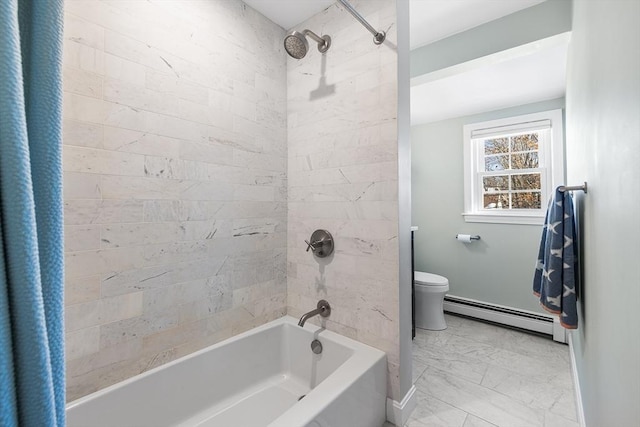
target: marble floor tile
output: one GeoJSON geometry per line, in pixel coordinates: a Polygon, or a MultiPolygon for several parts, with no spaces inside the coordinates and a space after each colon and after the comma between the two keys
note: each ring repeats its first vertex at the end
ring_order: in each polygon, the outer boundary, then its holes
{"type": "Polygon", "coordinates": [[[490,389],[461,378],[449,373],[433,368],[428,368],[416,385],[418,390],[478,417],[500,426],[511,427],[529,427],[540,426],[544,424],[544,412],[530,407],[516,400],[490,389]]]}
{"type": "Polygon", "coordinates": [[[509,328],[505,327],[496,327],[496,325],[487,322],[475,321],[470,322],[469,319],[464,317],[450,314],[445,314],[448,327],[446,331],[453,334],[476,339],[476,340],[490,344],[498,344],[500,339],[504,336],[509,333],[509,328]]]}
{"type": "Polygon", "coordinates": [[[559,415],[554,414],[546,411],[545,416],[545,420],[544,427],[579,427],[579,423],[577,421],[568,419],[559,415]]]}
{"type": "Polygon", "coordinates": [[[446,346],[448,351],[486,364],[501,367],[525,375],[535,375],[541,372],[554,372],[552,373],[566,372],[567,362],[551,358],[547,360],[541,358],[523,354],[502,348],[479,342],[473,339],[451,335],[447,341],[446,346]]]}
{"type": "Polygon", "coordinates": [[[406,426],[411,427],[438,426],[465,427],[513,427],[522,426],[553,427],[577,427],[573,387],[570,371],[568,346],[554,342],[548,338],[452,315],[446,315],[448,327],[445,331],[427,331],[418,329],[413,347],[414,379],[418,392],[418,402],[417,407],[406,426]]]}
{"type": "Polygon", "coordinates": [[[437,349],[454,353],[470,358],[484,361],[503,350],[492,345],[477,341],[477,340],[449,333],[450,332],[442,331],[443,335],[447,335],[446,338],[441,338],[437,344],[433,344],[429,346],[429,349],[433,350],[437,349]]]}
{"type": "Polygon", "coordinates": [[[451,335],[447,330],[441,331],[433,331],[420,329],[416,329],[416,335],[413,341],[414,348],[420,350],[424,350],[430,348],[435,345],[442,347],[442,346],[446,345],[447,340],[450,339],[451,335]]]}
{"type": "Polygon", "coordinates": [[[417,391],[417,407],[411,415],[411,419],[417,421],[423,425],[435,427],[462,427],[467,416],[467,413],[440,400],[430,395],[417,391]]]}
{"type": "Polygon", "coordinates": [[[455,327],[467,325],[468,319],[464,318],[464,317],[451,314],[445,313],[446,323],[448,327],[455,327]]]}
{"type": "Polygon", "coordinates": [[[569,409],[575,413],[575,408],[571,399],[567,400],[566,396],[573,396],[573,388],[570,376],[564,377],[559,377],[553,374],[545,374],[544,372],[534,375],[522,375],[509,370],[490,365],[481,383],[482,386],[492,389],[528,405],[532,407],[547,410],[557,407],[560,402],[564,402],[563,408],[567,408],[567,405],[571,405],[569,409]]]}
{"type": "Polygon", "coordinates": [[[427,369],[428,365],[420,359],[416,358],[413,359],[412,372],[412,382],[415,384],[425,371],[427,369]]]}
{"type": "Polygon", "coordinates": [[[469,414],[466,419],[464,425],[463,423],[463,427],[496,427],[495,425],[473,415],[469,414]]]}
{"type": "Polygon", "coordinates": [[[504,349],[512,351],[532,357],[540,358],[546,361],[553,360],[554,363],[563,366],[570,363],[568,345],[556,342],[549,338],[535,335],[526,334],[519,331],[510,330],[504,340],[498,344],[504,349]]]}
{"type": "Polygon", "coordinates": [[[559,416],[563,418],[568,419],[572,421],[577,422],[577,413],[575,397],[575,393],[573,387],[569,390],[565,390],[560,397],[548,411],[548,413],[559,416]]]}
{"type": "Polygon", "coordinates": [[[414,356],[414,361],[447,372],[451,373],[480,385],[489,366],[486,362],[470,357],[459,351],[450,351],[446,345],[441,347],[435,346],[424,350],[414,356]]]}

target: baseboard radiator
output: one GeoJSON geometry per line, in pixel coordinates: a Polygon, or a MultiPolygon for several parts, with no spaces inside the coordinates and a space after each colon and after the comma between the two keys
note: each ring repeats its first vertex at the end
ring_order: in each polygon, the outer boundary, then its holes
{"type": "Polygon", "coordinates": [[[566,335],[556,316],[549,315],[500,305],[452,295],[447,295],[444,300],[444,311],[497,323],[552,336],[555,341],[566,343],[566,335]]]}

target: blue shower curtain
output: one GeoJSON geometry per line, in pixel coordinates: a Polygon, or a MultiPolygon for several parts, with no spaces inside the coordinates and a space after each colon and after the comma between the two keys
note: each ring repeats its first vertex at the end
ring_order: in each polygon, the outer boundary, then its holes
{"type": "Polygon", "coordinates": [[[62,0],[0,0],[0,426],[64,426],[65,385],[64,374],[62,187],[61,148],[61,96],[62,0]]]}

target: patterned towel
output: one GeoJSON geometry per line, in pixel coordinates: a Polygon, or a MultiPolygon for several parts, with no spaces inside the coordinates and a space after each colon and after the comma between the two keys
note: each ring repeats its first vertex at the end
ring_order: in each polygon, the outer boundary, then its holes
{"type": "Polygon", "coordinates": [[[560,316],[560,322],[566,329],[576,329],[578,325],[576,302],[576,277],[578,273],[576,227],[575,228],[573,200],[569,192],[562,192],[557,188],[555,194],[549,205],[543,230],[536,269],[533,284],[534,295],[539,296],[541,305],[547,310],[560,316]]]}

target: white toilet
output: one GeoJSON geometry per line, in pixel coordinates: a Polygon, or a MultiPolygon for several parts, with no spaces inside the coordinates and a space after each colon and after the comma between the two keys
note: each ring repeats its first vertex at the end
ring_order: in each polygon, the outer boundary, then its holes
{"type": "Polygon", "coordinates": [[[447,278],[439,275],[423,272],[415,271],[414,275],[415,281],[415,324],[417,328],[432,330],[443,330],[447,327],[444,316],[443,306],[443,302],[445,295],[449,290],[449,282],[447,278]]]}

